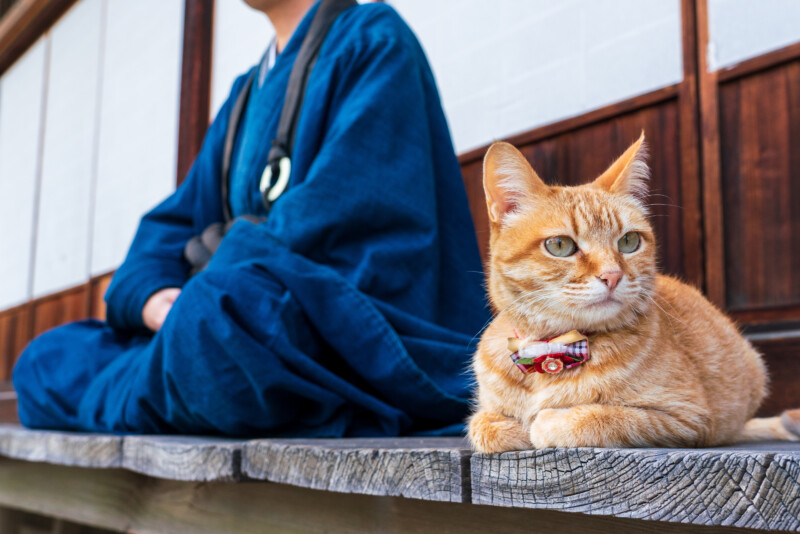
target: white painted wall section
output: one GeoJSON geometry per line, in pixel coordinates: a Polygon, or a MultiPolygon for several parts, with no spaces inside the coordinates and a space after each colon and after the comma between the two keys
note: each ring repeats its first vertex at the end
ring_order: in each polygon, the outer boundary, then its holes
{"type": "Polygon", "coordinates": [[[452,4],[422,0],[389,0],[416,32],[426,51],[435,73],[458,153],[463,152],[501,138],[586,112],[622,100],[680,82],[682,77],[680,0],[563,0],[556,2],[548,0],[464,0],[454,10],[452,4]]]}
{"type": "MultiPolygon", "coordinates": [[[[234,80],[260,60],[270,42],[274,36],[274,31],[268,18],[262,13],[247,6],[243,0],[216,0],[215,9],[214,32],[212,58],[211,117],[214,118],[228,96],[234,80]]],[[[372,0],[359,0],[360,3],[367,3],[372,0]]]]}
{"type": "Polygon", "coordinates": [[[179,102],[183,25],[183,2],[158,0],[114,1],[107,1],[107,18],[105,54],[102,69],[102,99],[100,113],[98,171],[94,205],[94,225],[92,239],[91,275],[100,274],[117,267],[124,258],[142,214],[167,196],[174,188],[176,168],[179,102]]]}
{"type": "Polygon", "coordinates": [[[244,72],[259,61],[274,35],[274,31],[266,15],[247,6],[243,0],[217,0],[215,7],[211,94],[211,117],[213,118],[228,97],[232,84],[236,77],[244,72]]]}
{"type": "Polygon", "coordinates": [[[101,44],[103,0],[83,0],[67,13],[50,32],[51,48],[47,95],[39,211],[34,272],[33,296],[38,297],[83,283],[88,279],[88,264],[92,187],[95,168],[95,148],[97,119],[98,73],[101,44]]]}
{"type": "Polygon", "coordinates": [[[35,207],[40,168],[40,146],[43,115],[43,90],[46,73],[47,51],[47,39],[41,39],[0,78],[0,229],[0,255],[0,310],[25,302],[30,297],[32,248],[35,232],[35,207]]]}
{"type": "Polygon", "coordinates": [[[711,71],[734,65],[742,61],[791,44],[800,41],[800,0],[709,0],[709,33],[708,64],[711,71]]]}

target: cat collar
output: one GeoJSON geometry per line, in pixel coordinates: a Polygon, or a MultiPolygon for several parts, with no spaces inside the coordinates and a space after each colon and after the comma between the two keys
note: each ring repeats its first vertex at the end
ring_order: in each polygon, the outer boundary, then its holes
{"type": "Polygon", "coordinates": [[[508,348],[511,352],[511,358],[514,363],[523,373],[528,374],[532,372],[553,374],[557,374],[565,369],[569,369],[583,364],[589,359],[588,338],[576,330],[574,330],[560,336],[546,340],[524,340],[517,337],[508,338],[508,348]]]}

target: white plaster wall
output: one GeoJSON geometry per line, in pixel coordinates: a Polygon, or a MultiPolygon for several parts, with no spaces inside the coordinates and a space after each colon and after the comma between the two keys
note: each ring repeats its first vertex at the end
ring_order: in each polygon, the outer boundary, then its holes
{"type": "Polygon", "coordinates": [[[710,41],[708,51],[708,64],[711,71],[733,65],[742,61],[788,45],[800,40],[800,0],[708,0],[710,41]]]}
{"type": "Polygon", "coordinates": [[[99,274],[117,267],[127,251],[141,215],[168,195],[174,188],[176,168],[181,59],[183,26],[183,1],[141,0],[133,1],[107,0],[107,14],[104,58],[102,64],[102,90],[100,110],[99,143],[91,252],[91,274],[99,274]]]}
{"type": "Polygon", "coordinates": [[[97,119],[98,75],[102,30],[103,0],[83,0],[67,13],[50,32],[51,47],[46,106],[47,113],[44,130],[44,144],[34,273],[33,296],[37,297],[83,283],[88,279],[88,264],[92,189],[96,154],[95,147],[97,119]]]}
{"type": "MultiPolygon", "coordinates": [[[[459,1],[389,0],[418,35],[435,73],[458,153],[501,138],[680,82],[682,78],[680,0],[464,0],[459,1]]],[[[247,8],[241,0],[218,0],[215,25],[212,113],[224,102],[234,77],[258,60],[273,32],[263,15],[247,8]]]]}
{"type": "Polygon", "coordinates": [[[264,14],[247,6],[243,0],[216,0],[214,26],[211,95],[211,117],[213,118],[227,98],[235,78],[259,61],[274,35],[274,30],[264,14]]]}
{"type": "Polygon", "coordinates": [[[422,0],[389,0],[416,32],[425,49],[437,79],[457,150],[463,152],[491,141],[553,122],[679,82],[682,78],[680,0],[495,0],[463,0],[455,10],[451,3],[422,0]]]}
{"type": "Polygon", "coordinates": [[[0,310],[26,301],[30,297],[32,248],[34,240],[36,195],[40,169],[39,158],[43,112],[43,90],[45,78],[48,46],[46,39],[41,39],[0,78],[0,229],[0,255],[0,310]]]}

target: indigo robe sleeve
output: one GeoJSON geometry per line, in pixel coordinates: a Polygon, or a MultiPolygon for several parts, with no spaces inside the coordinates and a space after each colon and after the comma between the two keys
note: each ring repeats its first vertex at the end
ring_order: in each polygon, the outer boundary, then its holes
{"type": "Polygon", "coordinates": [[[148,298],[158,290],[169,287],[182,287],[188,279],[190,267],[183,256],[183,250],[188,240],[201,232],[206,226],[223,218],[220,193],[221,160],[230,111],[236,98],[247,77],[242,75],[235,81],[231,94],[207,132],[202,147],[183,184],[170,196],[142,217],[132,244],[124,262],[115,273],[105,296],[107,307],[107,320],[110,325],[118,329],[148,332],[142,321],[142,310],[148,298]]]}

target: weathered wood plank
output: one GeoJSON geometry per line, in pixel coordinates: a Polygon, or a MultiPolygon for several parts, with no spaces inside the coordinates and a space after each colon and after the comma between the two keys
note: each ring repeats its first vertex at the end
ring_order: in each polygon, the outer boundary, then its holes
{"type": "Polygon", "coordinates": [[[734,526],[759,529],[800,530],[800,443],[765,443],[710,449],[553,449],[514,452],[497,455],[474,455],[471,460],[473,503],[502,506],[557,509],[581,513],[704,525],[734,526]]]}
{"type": "Polygon", "coordinates": [[[242,455],[242,473],[248,477],[303,487],[337,492],[406,497],[426,500],[452,502],[469,502],[469,483],[468,460],[470,452],[461,438],[396,438],[398,439],[272,440],[251,441],[245,445],[242,455]]]}
{"type": "Polygon", "coordinates": [[[318,533],[329,532],[366,533],[457,533],[462,534],[496,532],[505,534],[579,532],[583,534],[613,533],[617,534],[702,533],[744,534],[749,531],[736,528],[724,529],[595,516],[544,510],[513,509],[397,498],[336,493],[262,482],[220,483],[200,483],[160,480],[123,470],[92,470],[0,459],[0,505],[118,531],[204,534],[209,533],[318,533]]]}
{"type": "Polygon", "coordinates": [[[34,462],[44,462],[68,466],[99,468],[120,467],[122,455],[122,438],[118,436],[30,430],[19,426],[1,424],[0,429],[0,455],[12,458],[34,462]]]}
{"type": "Polygon", "coordinates": [[[139,473],[159,478],[188,481],[232,481],[240,478],[241,450],[244,442],[236,440],[179,436],[126,436],[123,441],[122,461],[121,467],[139,473]]]}

